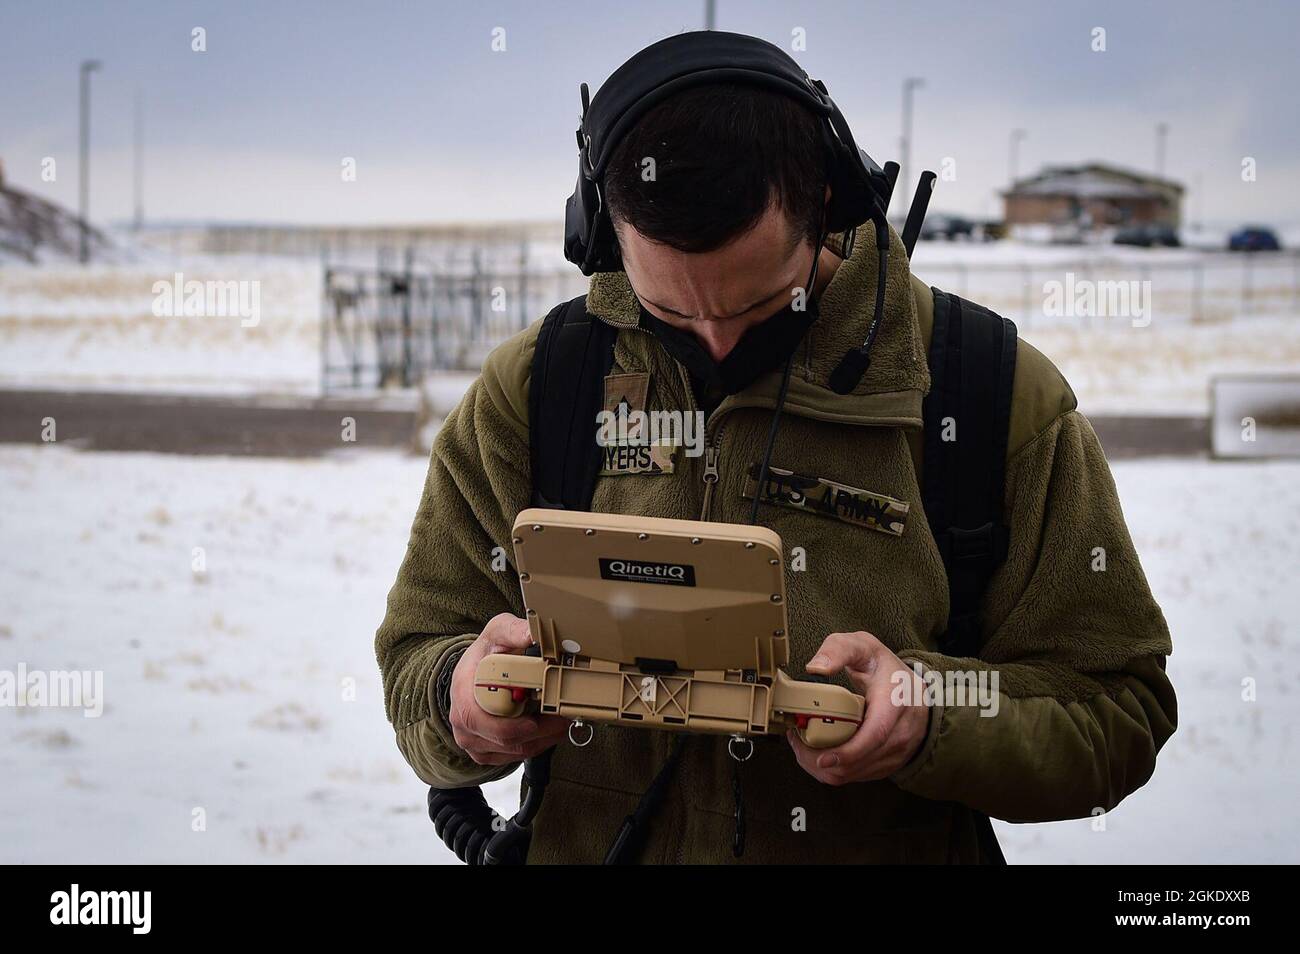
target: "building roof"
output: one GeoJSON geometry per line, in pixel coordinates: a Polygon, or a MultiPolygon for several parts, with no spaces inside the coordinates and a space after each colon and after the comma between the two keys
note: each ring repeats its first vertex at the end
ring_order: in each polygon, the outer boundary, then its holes
{"type": "Polygon", "coordinates": [[[1171,193],[1180,197],[1185,188],[1176,181],[1099,162],[1070,166],[1048,166],[1037,174],[1016,180],[1003,196],[1063,196],[1086,199],[1105,198],[1169,198],[1171,193]]]}

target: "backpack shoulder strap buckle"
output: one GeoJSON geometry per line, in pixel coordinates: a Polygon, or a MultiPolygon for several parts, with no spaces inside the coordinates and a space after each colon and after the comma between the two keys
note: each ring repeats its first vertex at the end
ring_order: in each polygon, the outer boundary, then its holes
{"type": "Polygon", "coordinates": [[[1009,546],[1009,532],[1007,526],[989,521],[975,529],[951,527],[936,540],[945,564],[965,564],[988,561],[992,567],[1004,562],[1009,546]]]}

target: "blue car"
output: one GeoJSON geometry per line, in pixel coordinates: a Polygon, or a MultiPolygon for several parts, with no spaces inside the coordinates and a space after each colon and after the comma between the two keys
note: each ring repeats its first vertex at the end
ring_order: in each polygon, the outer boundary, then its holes
{"type": "Polygon", "coordinates": [[[1253,226],[1246,226],[1231,234],[1227,249],[1234,251],[1277,251],[1281,249],[1281,244],[1275,232],[1268,228],[1253,226]]]}

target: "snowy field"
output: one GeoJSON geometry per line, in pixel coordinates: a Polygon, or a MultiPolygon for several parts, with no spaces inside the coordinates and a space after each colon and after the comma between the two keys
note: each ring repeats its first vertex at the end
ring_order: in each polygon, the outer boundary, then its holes
{"type": "MultiPolygon", "coordinates": [[[[395,751],[370,642],[403,549],[425,470],[423,459],[368,451],[317,460],[220,459],[2,446],[0,458],[0,669],[103,669],[106,705],[98,720],[64,709],[0,708],[0,862],[449,862],[424,814],[424,790],[395,751]],[[192,830],[200,808],[207,830],[192,830]]],[[[1300,464],[1168,462],[1119,463],[1116,476],[1145,567],[1175,634],[1170,669],[1180,700],[1181,727],[1162,754],[1155,778],[1094,830],[1089,821],[999,828],[1012,862],[1300,862],[1300,823],[1292,803],[1300,782],[1300,645],[1295,621],[1300,615],[1300,464]],[[1255,679],[1258,701],[1242,702],[1242,679],[1255,679]]],[[[515,781],[494,784],[488,794],[500,809],[514,808],[515,781]]]]}
{"type": "Polygon", "coordinates": [[[231,256],[113,265],[0,266],[0,386],[203,393],[318,394],[320,390],[321,267],[318,262],[231,256]],[[156,282],[182,286],[190,282],[248,282],[244,303],[251,305],[256,288],[257,317],[244,318],[232,307],[221,317],[159,317],[154,310],[156,282]]]}
{"type": "MultiPolygon", "coordinates": [[[[1016,321],[1022,335],[1054,360],[1076,389],[1082,408],[1093,413],[1207,414],[1209,380],[1214,374],[1286,372],[1300,368],[1300,258],[1293,253],[1238,255],[1193,248],[1149,250],[1097,245],[1054,247],[1007,241],[989,244],[934,242],[918,246],[913,269],[927,282],[977,301],[1016,321]],[[1119,282],[1142,296],[1114,315],[1109,296],[1087,317],[1050,308],[1048,288],[1054,282],[1073,289],[1119,282]]],[[[109,266],[0,266],[0,387],[118,389],[203,393],[319,394],[321,390],[322,272],[319,261],[270,256],[167,256],[155,252],[141,262],[109,266]],[[173,281],[177,271],[188,281],[258,282],[261,313],[257,326],[247,327],[237,318],[162,318],[153,315],[155,281],[173,281]]],[[[504,312],[480,315],[466,363],[474,363],[495,343],[583,287],[575,270],[561,272],[551,269],[530,279],[527,304],[504,301],[504,312]]],[[[469,332],[470,306],[461,300],[458,312],[440,312],[440,348],[469,332]]],[[[333,363],[343,360],[336,341],[330,347],[333,363]]],[[[501,278],[503,288],[514,289],[513,279],[501,278]]]]}

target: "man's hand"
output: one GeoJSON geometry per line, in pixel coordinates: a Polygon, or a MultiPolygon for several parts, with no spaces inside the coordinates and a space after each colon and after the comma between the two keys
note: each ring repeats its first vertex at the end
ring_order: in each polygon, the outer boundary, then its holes
{"type": "Polygon", "coordinates": [[[452,675],[449,720],[455,741],[475,763],[482,765],[504,765],[518,762],[536,755],[555,745],[566,736],[570,720],[555,716],[526,715],[516,718],[504,718],[491,715],[479,706],[474,696],[474,680],[479,661],[493,653],[522,654],[532,643],[527,620],[507,614],[501,614],[491,619],[477,639],[462,654],[452,675]]]}
{"type": "Polygon", "coordinates": [[[800,766],[817,780],[833,785],[886,778],[907,763],[919,749],[927,734],[929,710],[924,704],[923,683],[914,671],[868,632],[834,633],[827,637],[806,668],[810,672],[828,677],[845,668],[857,691],[867,698],[864,722],[848,741],[837,747],[819,750],[808,748],[792,730],[787,736],[800,766]],[[905,697],[914,705],[899,705],[891,696],[902,679],[913,680],[905,697]]]}

